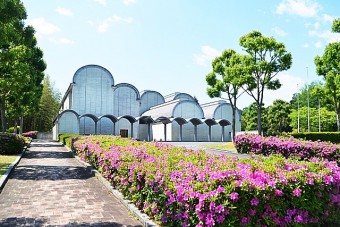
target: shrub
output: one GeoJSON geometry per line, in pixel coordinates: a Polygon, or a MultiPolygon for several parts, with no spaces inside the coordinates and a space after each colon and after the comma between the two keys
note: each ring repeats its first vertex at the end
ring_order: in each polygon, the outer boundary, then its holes
{"type": "Polygon", "coordinates": [[[340,185],[340,169],[335,162],[323,161],[315,159],[308,162],[286,159],[279,155],[264,158],[258,156],[251,159],[242,159],[232,158],[224,155],[218,156],[200,151],[191,150],[158,143],[139,142],[134,140],[110,136],[88,136],[80,138],[73,144],[74,150],[83,160],[90,163],[128,199],[163,226],[240,226],[244,225],[257,226],[316,224],[322,224],[328,221],[335,223],[340,217],[339,207],[340,203],[339,189],[340,185]]]}
{"type": "Polygon", "coordinates": [[[235,140],[235,144],[236,148],[239,153],[250,153],[261,154],[267,156],[273,154],[281,154],[286,158],[295,157],[301,160],[308,160],[312,158],[316,158],[325,159],[329,161],[337,161],[340,165],[340,146],[333,144],[324,142],[320,142],[304,141],[298,140],[292,137],[288,138],[280,138],[271,136],[269,137],[264,137],[257,135],[245,134],[236,136],[235,140]]]}
{"type": "Polygon", "coordinates": [[[71,150],[72,146],[72,139],[81,136],[77,134],[59,134],[58,137],[59,141],[70,148],[71,150]]]}
{"type": "Polygon", "coordinates": [[[293,136],[293,137],[298,139],[300,138],[305,140],[318,141],[327,141],[333,143],[340,143],[340,132],[306,132],[302,133],[291,133],[287,135],[293,136]]]}
{"type": "MultiPolygon", "coordinates": [[[[14,126],[7,129],[7,133],[14,133],[14,127],[14,126]]],[[[20,126],[17,126],[17,132],[19,132],[20,128],[20,126]]]]}
{"type": "Polygon", "coordinates": [[[25,145],[25,141],[24,138],[18,135],[6,133],[4,134],[0,134],[0,155],[3,155],[18,154],[22,152],[25,145]]]}
{"type": "Polygon", "coordinates": [[[28,137],[32,139],[37,139],[37,137],[38,131],[30,131],[28,132],[22,133],[22,134],[24,137],[28,137]]]}

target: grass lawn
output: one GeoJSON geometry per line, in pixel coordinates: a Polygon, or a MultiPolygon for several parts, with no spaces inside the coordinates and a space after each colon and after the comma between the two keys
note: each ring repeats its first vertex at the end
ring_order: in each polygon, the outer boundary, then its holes
{"type": "Polygon", "coordinates": [[[0,155],[0,177],[6,172],[8,167],[18,156],[16,155],[0,155]]]}
{"type": "Polygon", "coordinates": [[[218,144],[205,145],[201,147],[206,148],[219,149],[224,150],[235,151],[235,152],[237,151],[233,143],[234,142],[228,142],[224,143],[218,144]]]}

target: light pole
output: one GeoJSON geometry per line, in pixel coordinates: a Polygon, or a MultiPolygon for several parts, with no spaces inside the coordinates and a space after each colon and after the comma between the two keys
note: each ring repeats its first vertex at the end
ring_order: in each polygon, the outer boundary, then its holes
{"type": "Polygon", "coordinates": [[[307,71],[307,102],[308,108],[307,110],[308,114],[307,119],[308,117],[308,132],[310,132],[310,114],[309,99],[309,91],[308,76],[308,67],[306,67],[307,71]]]}
{"type": "Polygon", "coordinates": [[[297,103],[298,107],[297,105],[298,109],[297,111],[298,113],[298,134],[300,131],[300,119],[299,104],[299,84],[297,84],[297,92],[298,90],[297,95],[297,103]]]}
{"type": "Polygon", "coordinates": [[[321,120],[320,107],[320,99],[318,99],[318,107],[319,111],[318,109],[319,119],[319,132],[321,132],[321,120]]]}

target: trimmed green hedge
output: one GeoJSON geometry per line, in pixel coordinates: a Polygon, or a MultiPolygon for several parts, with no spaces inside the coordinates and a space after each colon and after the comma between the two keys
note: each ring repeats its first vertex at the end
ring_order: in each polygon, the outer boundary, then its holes
{"type": "Polygon", "coordinates": [[[305,140],[318,141],[316,140],[324,141],[328,141],[332,143],[340,143],[340,132],[306,132],[302,133],[291,133],[287,135],[292,136],[295,138],[300,138],[305,140]]]}
{"type": "Polygon", "coordinates": [[[69,148],[72,149],[72,138],[78,137],[81,135],[75,134],[59,134],[58,137],[59,141],[65,145],[69,148]]]}

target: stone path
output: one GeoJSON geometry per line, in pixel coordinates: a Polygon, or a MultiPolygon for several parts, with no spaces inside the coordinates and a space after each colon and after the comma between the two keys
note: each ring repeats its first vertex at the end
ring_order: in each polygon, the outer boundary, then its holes
{"type": "Polygon", "coordinates": [[[0,226],[113,226],[117,227],[130,226],[142,226],[140,222],[134,217],[129,214],[128,210],[88,171],[73,158],[66,148],[57,142],[45,141],[36,141],[31,144],[31,146],[11,175],[3,190],[0,194],[0,226]]]}

